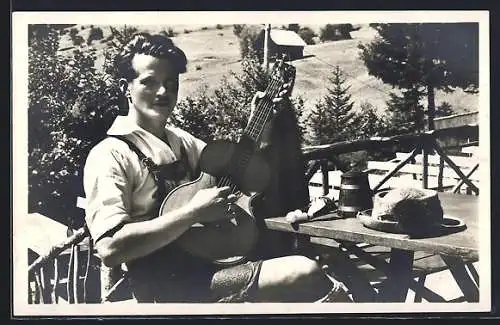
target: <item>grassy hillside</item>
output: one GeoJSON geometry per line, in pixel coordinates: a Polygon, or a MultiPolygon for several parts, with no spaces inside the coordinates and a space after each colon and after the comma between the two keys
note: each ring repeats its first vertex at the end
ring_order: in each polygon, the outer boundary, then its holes
{"type": "MultiPolygon", "coordinates": [[[[339,65],[344,72],[348,83],[351,87],[350,92],[357,108],[362,102],[369,102],[380,110],[385,110],[385,103],[393,87],[383,84],[380,80],[368,75],[367,70],[359,56],[358,44],[370,42],[376,35],[375,31],[364,24],[360,29],[351,33],[353,39],[321,43],[306,46],[304,50],[304,58],[293,62],[297,69],[297,73],[294,94],[302,96],[305,100],[307,109],[313,107],[315,102],[325,94],[328,83],[327,79],[334,65],[339,65]]],[[[176,34],[173,38],[174,42],[185,51],[189,61],[188,72],[182,76],[182,82],[180,92],[180,98],[195,94],[201,86],[213,87],[217,85],[222,77],[230,71],[240,71],[240,56],[238,40],[232,31],[232,26],[174,25],[176,26],[135,26],[140,30],[152,32],[159,32],[171,30],[176,34]]],[[[446,101],[451,104],[456,113],[478,110],[478,96],[465,93],[460,89],[448,94],[438,91],[436,95],[436,105],[446,101]]],[[[104,39],[90,44],[100,53],[107,47],[105,38],[111,34],[108,26],[99,26],[103,29],[104,39]]],[[[61,49],[69,49],[73,46],[67,33],[61,41],[61,49]]],[[[86,41],[90,29],[89,26],[76,26],[79,33],[86,41]]],[[[308,26],[318,32],[321,26],[308,26]]],[[[102,57],[98,56],[97,65],[102,64],[102,57]]]]}

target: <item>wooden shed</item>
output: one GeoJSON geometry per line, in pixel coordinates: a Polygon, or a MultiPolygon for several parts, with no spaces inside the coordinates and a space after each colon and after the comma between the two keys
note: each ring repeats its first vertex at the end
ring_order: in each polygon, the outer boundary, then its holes
{"type": "MultiPolygon", "coordinates": [[[[306,44],[304,40],[296,33],[294,31],[286,30],[273,29],[270,30],[269,45],[269,54],[271,58],[279,56],[282,54],[286,54],[288,60],[292,60],[299,59],[303,57],[303,50],[306,44]]],[[[265,31],[261,30],[255,44],[257,50],[261,55],[263,54],[264,44],[265,31]]]]}

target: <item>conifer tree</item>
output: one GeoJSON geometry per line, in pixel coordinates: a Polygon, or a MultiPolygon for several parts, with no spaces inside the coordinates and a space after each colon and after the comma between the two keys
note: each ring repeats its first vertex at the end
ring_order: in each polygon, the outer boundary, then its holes
{"type": "Polygon", "coordinates": [[[356,138],[357,130],[359,118],[353,109],[354,104],[351,100],[351,95],[348,93],[350,86],[346,85],[346,80],[339,66],[335,66],[331,76],[328,79],[331,85],[328,89],[327,94],[315,104],[315,108],[311,111],[307,118],[307,123],[311,130],[312,140],[312,144],[324,144],[348,140],[356,138]]]}
{"type": "MultiPolygon", "coordinates": [[[[358,46],[361,50],[361,57],[368,69],[370,74],[393,86],[410,91],[410,98],[417,87],[421,92],[421,96],[427,96],[427,114],[429,130],[434,128],[433,119],[436,113],[435,102],[435,90],[452,91],[456,86],[470,92],[477,92],[479,76],[479,23],[420,23],[416,24],[396,23],[394,24],[374,24],[370,25],[377,30],[378,35],[371,43],[358,46]]],[[[391,101],[397,101],[394,97],[391,101]]]]}
{"type": "Polygon", "coordinates": [[[389,115],[389,124],[386,132],[390,135],[418,132],[424,131],[425,127],[424,108],[420,101],[422,94],[417,87],[407,90],[403,90],[401,96],[394,92],[390,92],[390,98],[387,102],[387,108],[389,115]]]}

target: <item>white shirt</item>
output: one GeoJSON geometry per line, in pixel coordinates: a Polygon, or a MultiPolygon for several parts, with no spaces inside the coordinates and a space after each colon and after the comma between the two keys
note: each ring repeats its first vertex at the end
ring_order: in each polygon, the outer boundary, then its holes
{"type": "MultiPolygon", "coordinates": [[[[155,194],[157,187],[151,174],[125,142],[109,136],[96,145],[90,152],[87,158],[83,174],[84,188],[87,202],[86,211],[86,222],[93,240],[97,240],[105,233],[123,223],[141,221],[151,219],[157,211],[152,211],[156,206],[155,194]]],[[[196,138],[187,132],[175,127],[167,126],[165,130],[170,146],[154,135],[138,126],[132,119],[126,116],[118,116],[108,131],[108,135],[122,135],[134,143],[143,154],[150,158],[157,164],[168,164],[180,159],[181,155],[181,145],[184,146],[191,169],[197,169],[198,160],[201,153],[206,144],[201,140],[196,138]]],[[[171,190],[167,188],[167,192],[171,190]]]]}

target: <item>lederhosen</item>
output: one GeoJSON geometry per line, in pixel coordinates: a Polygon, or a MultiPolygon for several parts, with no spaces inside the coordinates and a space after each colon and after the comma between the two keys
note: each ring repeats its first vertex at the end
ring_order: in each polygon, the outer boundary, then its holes
{"type": "MultiPolygon", "coordinates": [[[[256,289],[257,279],[260,272],[261,261],[247,263],[222,270],[211,263],[186,253],[175,245],[168,245],[147,256],[133,260],[127,264],[130,284],[135,298],[140,302],[227,302],[249,300],[256,289]]],[[[161,204],[167,193],[167,188],[174,188],[187,178],[193,180],[199,175],[199,171],[191,168],[187,158],[186,149],[181,145],[180,149],[181,155],[180,159],[170,164],[156,165],[150,158],[145,156],[131,141],[124,137],[114,135],[114,137],[126,142],[137,155],[144,167],[150,171],[158,188],[156,195],[156,210],[158,213],[161,204]]]]}

